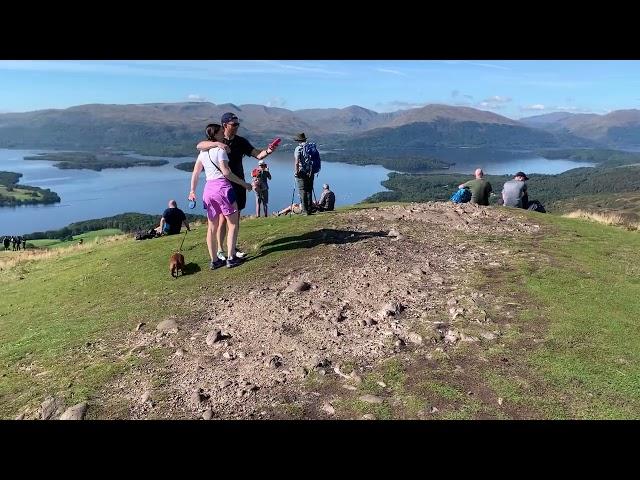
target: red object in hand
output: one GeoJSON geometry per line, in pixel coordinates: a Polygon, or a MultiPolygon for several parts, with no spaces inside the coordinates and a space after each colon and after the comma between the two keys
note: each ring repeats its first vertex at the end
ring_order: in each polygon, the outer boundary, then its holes
{"type": "Polygon", "coordinates": [[[280,144],[281,140],[281,138],[277,137],[279,138],[275,138],[269,145],[269,147],[272,151],[273,150],[280,144]]]}

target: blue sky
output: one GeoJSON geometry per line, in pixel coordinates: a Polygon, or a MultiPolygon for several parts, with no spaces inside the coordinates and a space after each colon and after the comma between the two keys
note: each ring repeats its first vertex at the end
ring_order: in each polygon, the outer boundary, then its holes
{"type": "Polygon", "coordinates": [[[419,60],[350,60],[270,61],[266,60],[218,61],[171,60],[161,61],[65,61],[0,61],[0,112],[21,112],[49,108],[61,108],[90,103],[117,104],[198,101],[241,104],[254,103],[291,109],[342,107],[357,105],[381,112],[417,107],[432,103],[468,106],[515,118],[557,111],[601,114],[620,109],[640,108],[640,61],[573,61],[419,60]]]}

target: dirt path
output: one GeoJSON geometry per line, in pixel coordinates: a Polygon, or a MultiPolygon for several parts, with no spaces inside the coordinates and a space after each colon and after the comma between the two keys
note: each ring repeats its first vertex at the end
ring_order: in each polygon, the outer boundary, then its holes
{"type": "MultiPolygon", "coordinates": [[[[500,242],[476,242],[477,236],[499,240],[538,233],[539,225],[511,217],[502,210],[475,206],[432,202],[353,211],[327,216],[327,227],[303,236],[277,240],[263,246],[263,256],[276,249],[290,248],[292,253],[275,262],[248,286],[240,285],[234,290],[250,292],[242,297],[225,296],[208,300],[202,313],[188,318],[174,318],[164,331],[143,328],[129,334],[126,341],[138,361],[131,374],[109,385],[99,400],[98,415],[132,418],[345,418],[353,414],[335,408],[342,395],[378,405],[384,396],[364,396],[358,391],[364,377],[386,359],[401,355],[413,355],[424,363],[457,348],[473,348],[474,357],[480,357],[506,334],[517,306],[503,305],[503,299],[473,286],[473,280],[482,272],[503,271],[512,255],[530,255],[526,252],[511,252],[500,242]],[[332,379],[333,390],[315,388],[319,377],[332,379]],[[157,351],[169,353],[158,361],[157,351]]],[[[422,419],[423,410],[411,415],[422,419]]]]}

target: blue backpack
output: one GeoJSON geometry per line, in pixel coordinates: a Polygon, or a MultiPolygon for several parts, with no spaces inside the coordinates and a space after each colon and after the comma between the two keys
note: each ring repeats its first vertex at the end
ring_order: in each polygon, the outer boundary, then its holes
{"type": "Polygon", "coordinates": [[[454,203],[466,203],[470,201],[471,197],[471,193],[468,189],[464,188],[457,190],[450,198],[450,202],[451,201],[454,203]]]}
{"type": "Polygon", "coordinates": [[[311,142],[307,142],[301,148],[299,157],[300,169],[300,173],[309,177],[319,172],[321,168],[321,159],[315,143],[311,142]]]}

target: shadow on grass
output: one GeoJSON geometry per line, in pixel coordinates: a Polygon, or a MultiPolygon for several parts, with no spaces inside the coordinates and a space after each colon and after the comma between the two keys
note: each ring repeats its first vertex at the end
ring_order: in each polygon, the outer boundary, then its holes
{"type": "Polygon", "coordinates": [[[192,262],[185,264],[184,268],[182,272],[183,275],[189,275],[194,274],[201,271],[201,267],[197,264],[192,262]]]}
{"type": "Polygon", "coordinates": [[[352,243],[374,237],[387,237],[387,231],[365,232],[361,232],[346,230],[328,229],[324,228],[319,230],[295,236],[284,237],[264,244],[262,246],[261,252],[251,258],[258,258],[277,251],[294,250],[302,248],[311,248],[323,244],[341,244],[352,243]]]}

